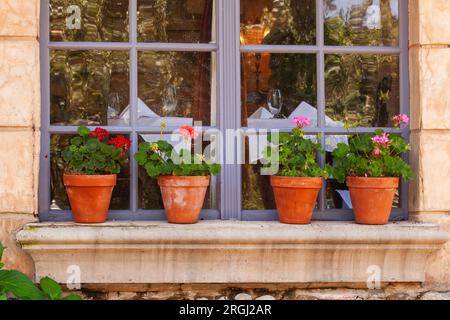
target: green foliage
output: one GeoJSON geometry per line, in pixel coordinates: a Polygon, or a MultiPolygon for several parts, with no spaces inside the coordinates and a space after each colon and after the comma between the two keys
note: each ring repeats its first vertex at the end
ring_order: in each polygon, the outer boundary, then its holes
{"type": "Polygon", "coordinates": [[[277,134],[277,138],[272,135],[268,135],[268,141],[272,143],[278,138],[279,145],[272,147],[267,147],[264,153],[264,167],[269,168],[275,164],[279,164],[279,169],[278,176],[295,177],[327,177],[328,175],[327,171],[322,169],[317,163],[316,158],[319,152],[322,152],[321,144],[312,142],[311,140],[305,138],[304,135],[303,130],[299,128],[294,128],[292,134],[286,133],[277,134]]]}
{"type": "Polygon", "coordinates": [[[402,137],[398,135],[389,135],[389,143],[385,145],[373,143],[372,138],[385,134],[383,130],[378,130],[373,134],[369,134],[355,135],[349,139],[349,145],[343,144],[339,144],[333,153],[333,160],[335,165],[332,169],[332,176],[340,182],[344,183],[347,176],[364,177],[402,177],[407,181],[412,180],[412,172],[411,168],[400,156],[409,151],[410,147],[402,137]]]}
{"type": "Polygon", "coordinates": [[[144,142],[140,144],[138,152],[134,155],[134,159],[144,168],[149,176],[153,178],[166,175],[181,176],[201,176],[210,175],[217,176],[221,170],[221,165],[207,161],[202,155],[192,155],[190,151],[182,148],[178,154],[171,144],[166,141],[162,140],[155,143],[144,142]]]}
{"type": "MultiPolygon", "coordinates": [[[[103,131],[103,135],[97,135],[96,131],[92,132],[85,126],[81,126],[78,130],[78,136],[71,139],[71,143],[67,148],[62,151],[62,158],[67,164],[67,169],[68,173],[77,174],[95,175],[100,174],[119,174],[122,168],[128,161],[128,151],[129,145],[125,144],[110,144],[114,141],[109,139],[109,134],[104,129],[95,129],[103,131]]],[[[120,136],[124,142],[130,142],[121,136],[120,136]]]]}
{"type": "Polygon", "coordinates": [[[40,283],[40,288],[35,285],[25,274],[15,270],[2,270],[3,265],[1,261],[3,253],[6,248],[0,242],[0,300],[7,300],[8,295],[12,294],[15,298],[23,300],[81,300],[80,296],[72,295],[63,297],[63,293],[60,285],[53,280],[47,277],[42,279],[40,283]]]}

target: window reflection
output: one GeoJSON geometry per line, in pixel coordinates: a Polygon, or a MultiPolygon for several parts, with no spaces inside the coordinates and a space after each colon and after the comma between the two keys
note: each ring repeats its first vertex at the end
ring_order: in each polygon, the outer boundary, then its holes
{"type": "Polygon", "coordinates": [[[213,37],[215,27],[213,19],[214,0],[138,0],[138,41],[143,42],[165,42],[188,43],[210,43],[213,37]]]}
{"type": "Polygon", "coordinates": [[[316,34],[316,29],[315,24],[316,18],[315,9],[315,0],[280,0],[276,1],[268,0],[241,0],[241,43],[246,45],[255,44],[292,45],[296,44],[311,45],[315,44],[316,34]]]}
{"type": "Polygon", "coordinates": [[[241,85],[242,126],[261,127],[277,123],[281,128],[291,124],[287,119],[297,116],[309,116],[314,121],[313,125],[317,125],[316,63],[316,56],[312,54],[282,54],[260,53],[243,53],[241,57],[242,80],[241,85]],[[274,105],[273,98],[274,91],[282,99],[277,99],[279,105],[274,105]]]}
{"type": "Polygon", "coordinates": [[[123,111],[129,103],[129,53],[124,51],[92,50],[88,51],[74,50],[70,51],[54,50],[50,54],[50,64],[51,68],[50,81],[51,124],[56,125],[109,125],[108,118],[123,111]]]}
{"type": "Polygon", "coordinates": [[[101,41],[118,42],[124,42],[128,41],[128,18],[129,0],[118,1],[114,0],[91,1],[79,0],[50,0],[49,6],[50,16],[50,37],[51,41],[88,41],[97,42],[101,41]]]}
{"type": "Polygon", "coordinates": [[[324,0],[325,12],[324,11],[325,25],[325,44],[329,45],[350,46],[354,45],[363,46],[398,46],[399,42],[399,5],[398,0],[324,0]]]}
{"type": "Polygon", "coordinates": [[[393,125],[391,118],[400,112],[399,56],[393,55],[349,54],[341,55],[326,55],[326,66],[325,70],[326,86],[326,115],[334,121],[344,122],[361,127],[388,127],[393,125]]]}
{"type": "Polygon", "coordinates": [[[138,125],[148,127],[153,126],[158,127],[163,120],[169,126],[179,126],[185,124],[192,125],[194,121],[201,121],[205,126],[209,126],[214,117],[211,108],[211,85],[212,77],[211,73],[213,60],[210,52],[139,52],[138,59],[139,82],[138,87],[138,125]]]}

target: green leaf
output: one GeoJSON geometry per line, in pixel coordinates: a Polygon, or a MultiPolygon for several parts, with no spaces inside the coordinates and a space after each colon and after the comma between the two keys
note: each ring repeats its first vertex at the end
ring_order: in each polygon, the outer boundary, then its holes
{"type": "Polygon", "coordinates": [[[78,134],[81,136],[86,137],[90,135],[91,131],[85,126],[80,126],[78,129],[78,134]]]}
{"type": "Polygon", "coordinates": [[[4,252],[6,248],[7,247],[4,247],[3,243],[0,242],[0,262],[2,261],[2,257],[4,252]]]}
{"type": "Polygon", "coordinates": [[[139,165],[144,166],[147,161],[147,153],[143,151],[137,151],[139,152],[135,153],[134,158],[138,163],[139,165]]]}
{"type": "Polygon", "coordinates": [[[74,146],[79,146],[83,144],[83,138],[81,137],[75,137],[71,139],[71,144],[76,145],[74,146]]]}
{"type": "Polygon", "coordinates": [[[149,176],[152,177],[156,177],[160,175],[160,168],[152,163],[147,163],[145,166],[146,171],[149,176]]]}
{"type": "Polygon", "coordinates": [[[0,287],[6,292],[12,293],[16,298],[24,300],[43,300],[44,296],[42,293],[27,276],[22,273],[18,271],[12,270],[0,270],[0,287]]]}
{"type": "Polygon", "coordinates": [[[211,164],[209,167],[209,169],[211,173],[213,176],[217,176],[220,173],[221,169],[221,165],[219,164],[211,164]]]}
{"type": "Polygon", "coordinates": [[[72,151],[71,153],[70,149],[65,149],[62,153],[63,160],[66,162],[70,162],[72,160],[73,156],[72,151]]]}
{"type": "Polygon", "coordinates": [[[90,152],[94,152],[100,149],[100,147],[101,143],[96,139],[91,139],[87,142],[86,146],[87,148],[90,152]]]}
{"type": "Polygon", "coordinates": [[[145,152],[145,153],[150,151],[151,149],[151,144],[148,142],[143,142],[139,144],[138,149],[139,151],[144,152],[145,152]]]}
{"type": "Polygon", "coordinates": [[[51,300],[60,300],[62,296],[62,290],[60,286],[57,282],[52,279],[48,277],[43,277],[40,282],[40,286],[42,290],[50,299],[51,300]]]}
{"type": "Polygon", "coordinates": [[[7,295],[5,291],[0,291],[0,301],[6,301],[7,299],[7,295]]]}

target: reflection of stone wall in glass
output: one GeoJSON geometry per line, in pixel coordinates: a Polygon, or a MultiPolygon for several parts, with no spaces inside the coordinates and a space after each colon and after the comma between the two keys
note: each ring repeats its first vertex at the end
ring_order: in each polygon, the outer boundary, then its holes
{"type": "Polygon", "coordinates": [[[139,98],[154,112],[162,117],[173,117],[194,118],[195,121],[203,121],[203,125],[209,125],[211,122],[211,53],[185,52],[139,52],[138,59],[138,70],[139,74],[138,89],[139,98]],[[164,110],[163,94],[168,86],[175,86],[177,93],[178,104],[174,110],[164,110]],[[202,77],[202,83],[198,84],[199,77],[202,77]]]}
{"type": "Polygon", "coordinates": [[[382,0],[378,1],[368,0],[361,0],[357,1],[353,0],[326,0],[324,16],[325,20],[325,44],[330,45],[353,46],[351,45],[366,46],[398,46],[399,40],[398,0],[382,0]]]}
{"type": "Polygon", "coordinates": [[[50,57],[51,72],[50,76],[51,108],[51,123],[58,125],[107,125],[107,118],[108,98],[111,93],[118,93],[121,101],[121,111],[129,104],[129,54],[125,51],[104,51],[97,50],[83,51],[75,50],[69,51],[53,50],[50,57]]]}
{"type": "Polygon", "coordinates": [[[120,42],[128,41],[128,18],[129,0],[115,1],[117,0],[97,0],[93,1],[73,0],[50,0],[50,37],[51,41],[91,41],[95,42],[99,41],[120,42]],[[81,15],[79,24],[80,28],[73,28],[70,20],[74,11],[72,11],[74,7],[79,9],[81,15]]]}
{"type": "Polygon", "coordinates": [[[209,43],[212,39],[212,29],[210,23],[207,29],[207,34],[204,33],[205,22],[212,21],[213,0],[138,0],[138,41],[143,42],[165,42],[188,43],[209,43]]]}
{"type": "Polygon", "coordinates": [[[363,127],[383,127],[392,126],[391,118],[399,113],[400,107],[399,55],[344,54],[342,55],[326,55],[325,75],[326,79],[326,115],[336,121],[346,122],[363,127]]]}

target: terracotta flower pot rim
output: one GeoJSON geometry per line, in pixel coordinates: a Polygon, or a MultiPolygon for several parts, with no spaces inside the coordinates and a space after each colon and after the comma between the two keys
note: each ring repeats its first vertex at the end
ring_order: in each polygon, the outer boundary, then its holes
{"type": "Polygon", "coordinates": [[[164,186],[177,187],[205,187],[209,186],[210,182],[210,176],[159,176],[158,179],[158,185],[164,187],[164,186]]]}
{"type": "Polygon", "coordinates": [[[117,174],[95,175],[84,175],[64,174],[63,178],[65,187],[66,186],[92,187],[104,187],[115,186],[117,182],[117,174]]]}
{"type": "Polygon", "coordinates": [[[275,176],[271,176],[271,183],[272,187],[294,188],[317,189],[321,189],[323,184],[323,178],[319,177],[295,177],[275,176]]]}
{"type": "Polygon", "coordinates": [[[355,177],[349,176],[346,181],[349,188],[353,188],[386,189],[396,189],[399,187],[400,177],[383,177],[379,178],[369,177],[355,177]]]}

